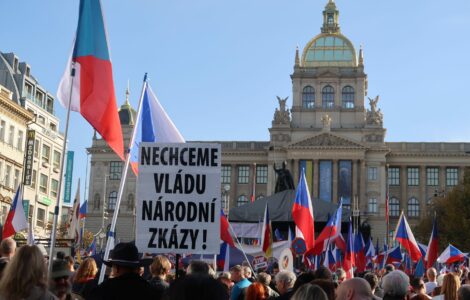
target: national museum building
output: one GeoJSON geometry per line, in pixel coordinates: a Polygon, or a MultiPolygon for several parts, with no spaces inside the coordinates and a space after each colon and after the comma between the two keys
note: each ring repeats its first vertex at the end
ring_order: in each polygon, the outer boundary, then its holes
{"type": "MultiPolygon", "coordinates": [[[[287,99],[278,98],[279,106],[275,108],[268,141],[227,141],[219,142],[222,146],[222,178],[221,195],[223,208],[229,213],[232,207],[239,206],[274,193],[276,178],[275,168],[280,169],[284,163],[292,174],[296,185],[302,168],[305,172],[312,198],[335,203],[342,197],[344,206],[351,208],[356,215],[360,215],[361,222],[366,221],[371,224],[373,238],[382,238],[386,235],[385,214],[385,198],[389,190],[390,231],[394,230],[402,210],[412,226],[430,211],[430,205],[435,197],[442,197],[463,179],[464,169],[470,166],[470,143],[422,142],[385,142],[386,130],[383,125],[383,114],[379,108],[379,96],[367,97],[368,86],[362,50],[356,51],[350,40],[341,33],[336,5],[330,0],[323,11],[323,25],[320,33],[308,42],[302,52],[296,49],[292,80],[292,108],[287,107],[287,99]]],[[[89,215],[86,226],[94,233],[111,221],[101,222],[105,212],[113,212],[122,164],[101,139],[95,137],[89,150],[92,162],[89,198],[89,215]]],[[[126,187],[121,206],[122,217],[118,219],[117,234],[130,231],[133,227],[133,208],[136,190],[135,177],[131,176],[126,187]]],[[[122,105],[120,112],[125,139],[129,139],[136,112],[128,105],[122,105]]],[[[127,238],[132,239],[132,232],[127,238]]]]}

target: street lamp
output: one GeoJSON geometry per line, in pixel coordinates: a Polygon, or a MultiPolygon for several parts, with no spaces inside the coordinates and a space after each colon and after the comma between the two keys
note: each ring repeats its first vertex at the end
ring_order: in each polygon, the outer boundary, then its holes
{"type": "Polygon", "coordinates": [[[229,208],[229,196],[230,186],[231,185],[227,184],[222,188],[224,189],[223,194],[223,207],[224,211],[228,216],[229,208]]]}

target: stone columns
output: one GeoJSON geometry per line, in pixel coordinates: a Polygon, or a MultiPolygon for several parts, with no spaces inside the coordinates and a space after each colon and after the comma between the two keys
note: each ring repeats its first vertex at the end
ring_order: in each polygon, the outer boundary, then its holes
{"type": "Polygon", "coordinates": [[[299,177],[300,175],[299,165],[299,161],[295,159],[292,159],[292,174],[295,187],[296,185],[297,187],[299,177]]]}
{"type": "Polygon", "coordinates": [[[333,168],[333,172],[332,188],[333,186],[332,201],[333,203],[337,203],[338,201],[338,161],[339,160],[336,159],[332,160],[333,168]]]}
{"type": "Polygon", "coordinates": [[[351,169],[352,176],[351,181],[352,179],[352,193],[351,197],[354,198],[358,193],[359,175],[358,177],[359,172],[359,168],[358,166],[359,160],[353,160],[352,163],[352,171],[351,169]]]}
{"type": "Polygon", "coordinates": [[[368,202],[365,200],[366,194],[366,165],[365,160],[360,160],[360,176],[359,174],[360,180],[360,192],[358,196],[358,202],[359,208],[360,210],[364,202],[368,202]]]}
{"type": "Polygon", "coordinates": [[[314,199],[318,199],[319,197],[319,161],[318,159],[314,159],[313,162],[313,182],[312,186],[313,192],[313,197],[314,199]]]}

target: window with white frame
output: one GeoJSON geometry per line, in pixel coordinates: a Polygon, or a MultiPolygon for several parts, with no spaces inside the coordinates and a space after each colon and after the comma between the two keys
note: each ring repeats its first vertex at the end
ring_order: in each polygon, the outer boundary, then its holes
{"type": "Polygon", "coordinates": [[[40,179],[39,188],[40,192],[47,194],[48,190],[48,176],[44,174],[41,173],[40,175],[40,179]]]}
{"type": "Polygon", "coordinates": [[[408,167],[407,170],[407,182],[408,186],[418,186],[419,184],[419,168],[417,167],[408,167]]]}
{"type": "Polygon", "coordinates": [[[222,165],[221,170],[221,183],[224,184],[230,184],[231,182],[231,166],[229,165],[222,165]]]}
{"type": "Polygon", "coordinates": [[[392,197],[389,201],[389,215],[394,217],[398,217],[400,214],[400,203],[398,199],[394,197],[392,197]]]}
{"type": "Polygon", "coordinates": [[[388,184],[392,186],[399,186],[400,184],[400,168],[398,167],[390,167],[388,170],[388,184]]]}
{"type": "Polygon", "coordinates": [[[375,181],[377,180],[378,172],[378,168],[376,167],[368,167],[368,180],[371,181],[375,181]]]}
{"type": "Polygon", "coordinates": [[[266,165],[257,165],[256,168],[256,183],[259,184],[266,184],[268,179],[268,166],[266,165]]]}
{"type": "Polygon", "coordinates": [[[411,217],[419,217],[420,211],[419,201],[414,197],[413,197],[408,200],[408,216],[411,217]]]}
{"type": "Polygon", "coordinates": [[[9,130],[8,144],[12,146],[14,146],[14,141],[15,131],[15,127],[12,125],[10,125],[9,130]]]}
{"type": "Polygon", "coordinates": [[[13,188],[16,189],[19,185],[20,181],[21,183],[20,171],[19,169],[15,169],[14,174],[14,183],[13,188]]]}
{"type": "Polygon", "coordinates": [[[59,168],[60,166],[61,153],[59,151],[55,150],[53,152],[53,167],[55,168],[59,168]]]}
{"type": "Polygon", "coordinates": [[[109,176],[110,180],[119,180],[121,179],[122,169],[122,162],[120,161],[111,161],[110,164],[110,174],[109,176]]]}
{"type": "Polygon", "coordinates": [[[38,207],[37,209],[36,222],[36,226],[40,227],[44,227],[45,225],[45,210],[41,208],[38,207]]]}
{"type": "Polygon", "coordinates": [[[327,109],[332,108],[334,108],[334,90],[332,86],[328,85],[322,89],[322,107],[327,109]]]}
{"type": "Polygon", "coordinates": [[[44,143],[43,142],[42,149],[42,158],[43,162],[48,163],[49,163],[50,159],[50,146],[44,143]]]}
{"type": "Polygon", "coordinates": [[[17,143],[17,149],[21,151],[23,151],[24,139],[24,132],[20,130],[18,130],[17,143]]]}
{"type": "Polygon", "coordinates": [[[25,94],[24,96],[30,100],[33,100],[33,86],[30,84],[26,82],[25,85],[25,94]]]}
{"type": "Polygon", "coordinates": [[[354,107],[354,91],[353,87],[349,86],[345,86],[342,90],[342,107],[346,109],[353,109],[354,107]]]}
{"type": "Polygon", "coordinates": [[[437,167],[430,167],[426,168],[426,185],[429,186],[438,186],[439,184],[439,168],[437,167]]]}
{"type": "Polygon", "coordinates": [[[302,107],[306,109],[313,109],[315,106],[315,92],[314,88],[310,86],[305,86],[307,87],[304,87],[302,95],[302,107]]]}
{"type": "Polygon", "coordinates": [[[5,141],[6,124],[7,123],[3,120],[0,120],[0,141],[4,141],[3,142],[5,141]]]}
{"type": "Polygon", "coordinates": [[[12,181],[11,183],[12,167],[10,165],[6,165],[5,173],[5,177],[4,182],[5,186],[10,187],[11,189],[11,185],[12,181]]]}
{"type": "Polygon", "coordinates": [[[249,166],[243,165],[239,166],[238,167],[238,183],[241,184],[245,184],[249,183],[249,166]]]}
{"type": "Polygon", "coordinates": [[[378,211],[378,203],[376,198],[369,198],[368,203],[368,212],[371,213],[377,213],[378,211]]]}
{"type": "Polygon", "coordinates": [[[51,196],[55,198],[58,196],[58,181],[54,179],[51,179],[51,196]]]}
{"type": "Polygon", "coordinates": [[[108,210],[114,210],[116,205],[117,197],[117,192],[115,191],[111,191],[108,198],[108,210]]]}
{"type": "Polygon", "coordinates": [[[448,167],[450,168],[446,168],[446,186],[454,186],[458,185],[459,180],[458,175],[458,168],[454,168],[448,167]]]}

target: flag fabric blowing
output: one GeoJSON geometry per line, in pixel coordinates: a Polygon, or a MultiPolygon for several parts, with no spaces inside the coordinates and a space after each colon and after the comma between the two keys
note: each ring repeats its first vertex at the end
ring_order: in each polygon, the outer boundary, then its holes
{"type": "Polygon", "coordinates": [[[422,255],[418,245],[411,230],[405,217],[403,212],[402,212],[399,219],[395,233],[394,239],[396,239],[408,252],[413,262],[418,261],[422,255]]]}
{"type": "Polygon", "coordinates": [[[23,195],[21,185],[19,185],[16,193],[11,207],[6,220],[3,227],[2,239],[8,238],[8,237],[12,236],[18,232],[28,228],[28,224],[26,220],[23,204],[23,195]]]}
{"type": "Polygon", "coordinates": [[[295,201],[292,210],[292,216],[294,221],[296,225],[296,237],[304,238],[306,245],[307,251],[313,249],[315,241],[314,238],[314,222],[313,209],[311,200],[310,195],[307,184],[304,170],[302,168],[301,175],[297,188],[295,201]]]}

